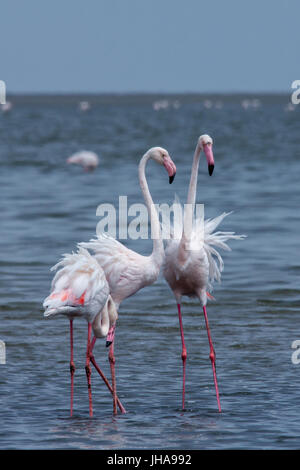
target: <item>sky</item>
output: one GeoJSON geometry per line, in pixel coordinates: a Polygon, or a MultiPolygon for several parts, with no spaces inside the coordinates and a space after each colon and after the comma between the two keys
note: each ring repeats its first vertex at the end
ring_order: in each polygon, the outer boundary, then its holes
{"type": "Polygon", "coordinates": [[[218,92],[290,92],[292,82],[300,77],[299,63],[300,9],[300,0],[79,0],[0,0],[0,79],[5,81],[8,93],[119,92],[218,92]]]}

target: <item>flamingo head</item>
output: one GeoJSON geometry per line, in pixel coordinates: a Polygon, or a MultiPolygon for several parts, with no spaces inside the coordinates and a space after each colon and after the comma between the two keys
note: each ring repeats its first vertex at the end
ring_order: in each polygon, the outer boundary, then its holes
{"type": "Polygon", "coordinates": [[[208,166],[208,171],[210,176],[212,175],[214,168],[214,158],[212,150],[213,141],[211,137],[209,135],[205,134],[199,137],[197,146],[198,146],[199,151],[203,150],[205,154],[207,160],[208,166]]]}
{"type": "Polygon", "coordinates": [[[148,151],[150,155],[150,159],[151,158],[159,164],[164,166],[169,176],[169,183],[171,184],[173,181],[175,177],[176,173],[176,167],[168,152],[168,151],[163,148],[159,147],[153,147],[148,151]]]}

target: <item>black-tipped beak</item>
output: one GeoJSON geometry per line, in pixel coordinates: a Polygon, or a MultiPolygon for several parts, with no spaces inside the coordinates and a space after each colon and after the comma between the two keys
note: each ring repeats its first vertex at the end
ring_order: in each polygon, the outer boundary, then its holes
{"type": "Polygon", "coordinates": [[[169,176],[169,184],[173,184],[172,183],[174,180],[176,173],[175,173],[171,176],[169,176]]]}
{"type": "Polygon", "coordinates": [[[208,167],[208,171],[210,176],[211,176],[214,170],[214,165],[213,164],[209,164],[208,167]]]}
{"type": "Polygon", "coordinates": [[[112,341],[106,341],[106,347],[109,347],[112,343],[112,341]]]}

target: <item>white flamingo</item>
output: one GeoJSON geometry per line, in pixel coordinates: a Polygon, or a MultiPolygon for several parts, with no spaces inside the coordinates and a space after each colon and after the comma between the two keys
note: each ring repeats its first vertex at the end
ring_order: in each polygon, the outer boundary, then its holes
{"type": "Polygon", "coordinates": [[[68,164],[75,164],[80,165],[87,171],[93,170],[97,167],[99,163],[99,158],[98,156],[95,152],[83,150],[75,153],[68,158],[67,161],[68,164]]]}
{"type": "Polygon", "coordinates": [[[204,151],[208,164],[209,175],[213,174],[214,160],[212,149],[213,141],[209,135],[201,135],[198,140],[194,155],[187,200],[187,207],[192,207],[193,220],[191,225],[188,218],[190,213],[187,209],[183,212],[181,205],[182,217],[174,220],[173,235],[167,243],[163,270],[164,276],[174,294],[177,303],[182,346],[183,378],[182,403],[183,410],[185,405],[185,378],[187,353],[184,338],[181,310],[181,296],[197,297],[202,305],[207,331],[210,350],[210,357],[212,366],[218,406],[220,413],[221,409],[216,373],[215,355],[209,327],[206,309],[207,298],[211,297],[209,291],[214,280],[220,281],[222,271],[224,266],[222,258],[215,247],[230,250],[225,242],[230,239],[241,239],[245,236],[236,235],[232,232],[214,232],[215,229],[229,213],[224,213],[213,219],[204,220],[200,218],[195,219],[194,212],[200,152],[204,151]],[[182,234],[180,238],[173,236],[178,233],[182,234]],[[192,227],[190,231],[188,225],[192,227]]]}
{"type": "MultiPolygon", "coordinates": [[[[112,393],[113,389],[97,364],[93,355],[92,351],[96,338],[106,336],[111,325],[115,323],[118,315],[114,303],[109,294],[109,287],[103,271],[95,259],[84,248],[80,248],[77,253],[69,254],[64,255],[63,259],[50,270],[55,270],[60,269],[56,273],[52,281],[50,294],[44,301],[43,306],[45,309],[44,316],[49,317],[57,315],[64,315],[68,317],[70,322],[70,337],[71,357],[70,361],[71,383],[71,402],[70,411],[71,417],[73,410],[73,391],[75,367],[73,357],[73,319],[76,317],[82,317],[86,319],[88,323],[88,333],[86,357],[86,372],[88,385],[89,401],[89,408],[90,416],[93,415],[92,405],[91,382],[91,375],[90,360],[95,367],[112,393]],[[91,342],[91,335],[92,329],[94,334],[93,342],[91,342]]],[[[126,411],[125,410],[116,396],[117,403],[122,413],[126,411]]]]}
{"type": "MultiPolygon", "coordinates": [[[[169,176],[169,182],[172,183],[176,172],[176,167],[174,163],[166,150],[160,147],[155,147],[148,150],[141,159],[139,165],[139,181],[149,215],[151,216],[151,230],[153,241],[153,249],[150,256],[143,256],[129,249],[118,241],[111,237],[106,235],[98,235],[98,239],[93,239],[88,242],[79,243],[79,246],[89,249],[93,251],[97,260],[104,271],[109,287],[111,296],[115,304],[117,311],[123,300],[131,296],[144,287],[152,284],[157,280],[164,257],[164,249],[159,220],[157,212],[153,208],[153,201],[148,186],[145,174],[146,163],[151,159],[164,166],[169,176]]],[[[109,360],[113,369],[115,364],[114,349],[115,322],[110,329],[107,338],[107,346],[110,346],[109,360]]],[[[114,382],[113,386],[114,392],[114,413],[116,413],[116,390],[114,382]]]]}

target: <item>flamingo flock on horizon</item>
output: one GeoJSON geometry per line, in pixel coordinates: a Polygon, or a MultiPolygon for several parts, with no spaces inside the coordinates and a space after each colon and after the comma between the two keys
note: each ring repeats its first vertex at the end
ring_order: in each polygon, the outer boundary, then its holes
{"type": "MultiPolygon", "coordinates": [[[[121,413],[127,412],[117,396],[116,383],[114,346],[117,320],[120,306],[123,301],[143,288],[152,284],[156,281],[161,270],[175,297],[177,304],[182,345],[183,380],[182,399],[182,408],[185,409],[185,385],[187,352],[184,340],[181,306],[181,297],[185,295],[198,298],[203,309],[210,350],[209,356],[211,360],[219,413],[221,409],[216,372],[216,358],[207,317],[206,305],[214,279],[220,281],[224,263],[216,248],[230,250],[225,241],[232,239],[242,239],[244,235],[236,235],[232,232],[215,232],[216,228],[229,213],[224,213],[215,218],[203,221],[193,216],[192,223],[192,230],[186,230],[187,220],[187,213],[180,205],[182,213],[181,222],[175,219],[171,232],[171,238],[164,247],[162,229],[157,212],[152,210],[153,202],[146,178],[146,165],[150,159],[164,167],[169,177],[169,183],[173,182],[176,172],[176,167],[167,150],[160,147],[153,147],[142,156],[138,169],[139,182],[151,222],[151,230],[153,246],[152,253],[148,256],[144,256],[128,248],[112,237],[103,233],[88,242],[78,243],[77,253],[67,254],[51,269],[56,272],[51,285],[50,294],[43,303],[45,318],[63,314],[69,319],[70,331],[70,350],[71,398],[70,411],[71,417],[73,412],[74,380],[75,368],[73,350],[73,321],[75,317],[82,317],[86,319],[88,327],[85,370],[87,379],[89,403],[89,415],[93,416],[91,380],[91,362],[105,383],[113,397],[113,413],[117,414],[118,406],[121,413]],[[93,352],[96,338],[106,337],[106,346],[110,348],[108,356],[111,372],[111,384],[96,362],[93,352]],[[180,238],[173,236],[179,230],[181,234],[180,238]],[[199,229],[202,221],[204,223],[204,230],[199,229]]],[[[213,140],[206,134],[199,137],[194,155],[187,200],[187,204],[191,204],[194,212],[196,196],[198,169],[201,151],[206,155],[209,175],[214,171],[213,140]]]]}

